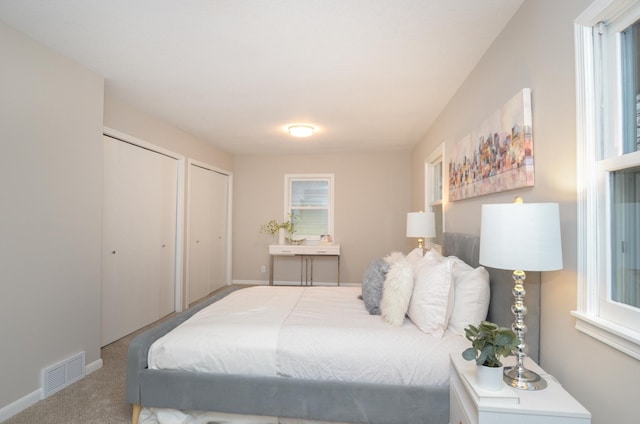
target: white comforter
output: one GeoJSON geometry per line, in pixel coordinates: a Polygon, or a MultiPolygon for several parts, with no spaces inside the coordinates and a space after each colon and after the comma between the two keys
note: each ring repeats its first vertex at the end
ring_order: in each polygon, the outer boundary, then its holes
{"type": "Polygon", "coordinates": [[[382,321],[381,317],[369,315],[359,297],[360,287],[253,287],[237,291],[206,308],[153,344],[149,352],[149,367],[156,369],[176,369],[189,371],[277,376],[322,380],[438,386],[448,384],[449,352],[461,352],[468,344],[464,338],[447,331],[441,339],[422,333],[408,318],[401,327],[392,326],[382,321]]]}

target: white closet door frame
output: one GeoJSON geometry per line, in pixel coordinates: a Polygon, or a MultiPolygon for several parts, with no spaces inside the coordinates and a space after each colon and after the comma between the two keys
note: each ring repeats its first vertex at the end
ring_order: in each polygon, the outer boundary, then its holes
{"type": "Polygon", "coordinates": [[[184,201],[185,197],[184,193],[185,157],[181,155],[119,131],[105,126],[102,131],[104,135],[132,144],[148,150],[156,152],[172,158],[177,161],[177,190],[176,231],[175,268],[175,311],[179,312],[183,310],[182,287],[183,289],[183,264],[184,240],[184,201]]]}
{"type": "MultiPolygon", "coordinates": [[[[228,176],[227,199],[227,216],[226,239],[226,255],[225,274],[226,284],[229,285],[231,281],[232,251],[232,211],[233,175],[230,171],[192,159],[187,159],[187,170],[193,165],[228,176]]],[[[184,308],[188,308],[188,298],[187,287],[185,291],[184,302],[184,308]]],[[[187,214],[187,238],[190,230],[189,214],[187,214]]],[[[187,186],[190,187],[190,180],[191,176],[189,172],[187,174],[187,186]]],[[[189,281],[189,268],[187,265],[186,270],[186,281],[189,281]]],[[[189,258],[189,244],[187,241],[186,246],[187,246],[186,257],[189,258]]],[[[187,203],[190,204],[190,190],[188,190],[187,199],[187,203]]]]}

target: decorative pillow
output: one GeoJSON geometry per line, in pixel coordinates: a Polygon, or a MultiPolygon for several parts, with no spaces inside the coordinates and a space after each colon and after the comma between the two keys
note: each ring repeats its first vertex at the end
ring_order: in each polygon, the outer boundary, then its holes
{"type": "Polygon", "coordinates": [[[372,315],[380,315],[380,303],[382,296],[384,282],[390,267],[388,263],[381,258],[377,258],[370,262],[370,263],[365,271],[362,284],[362,298],[364,301],[366,310],[372,315]]]}
{"type": "Polygon", "coordinates": [[[406,256],[407,260],[409,260],[410,263],[415,266],[419,260],[420,261],[423,257],[423,249],[421,248],[415,248],[406,256]]]}
{"type": "Polygon", "coordinates": [[[403,253],[401,252],[393,252],[383,258],[389,265],[392,265],[397,262],[403,260],[405,257],[403,253]]]}
{"type": "Polygon", "coordinates": [[[464,335],[464,328],[471,324],[475,325],[486,319],[489,307],[490,293],[490,288],[489,275],[485,268],[481,267],[473,268],[457,257],[451,257],[455,297],[452,313],[449,322],[449,329],[453,332],[460,335],[464,335]]]}
{"type": "Polygon", "coordinates": [[[402,259],[393,263],[390,267],[385,280],[380,307],[382,318],[385,322],[398,326],[402,325],[408,308],[413,289],[414,281],[413,265],[406,259],[402,259]]]}
{"type": "MultiPolygon", "coordinates": [[[[430,260],[438,262],[443,262],[448,261],[450,257],[445,257],[438,251],[434,249],[430,249],[430,250],[426,252],[424,256],[425,260],[430,260]]],[[[454,304],[454,296],[453,283],[450,283],[449,298],[447,305],[446,320],[448,322],[452,312],[454,304]]]]}
{"type": "Polygon", "coordinates": [[[442,261],[443,261],[447,259],[447,257],[442,256],[442,254],[436,250],[434,249],[429,249],[423,256],[429,260],[442,261]]]}
{"type": "Polygon", "coordinates": [[[427,255],[415,266],[415,278],[414,289],[408,309],[408,316],[419,329],[428,334],[438,337],[442,336],[448,325],[449,313],[453,306],[452,292],[452,283],[451,262],[445,258],[440,259],[434,255],[427,255]]]}

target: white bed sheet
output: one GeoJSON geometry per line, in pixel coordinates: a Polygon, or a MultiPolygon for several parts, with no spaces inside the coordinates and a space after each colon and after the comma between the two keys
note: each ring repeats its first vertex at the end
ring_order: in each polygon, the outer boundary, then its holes
{"type": "Polygon", "coordinates": [[[380,316],[372,316],[365,309],[363,303],[358,297],[361,289],[357,287],[338,288],[332,287],[317,287],[306,290],[280,330],[276,357],[278,375],[304,379],[429,386],[439,386],[449,384],[449,354],[453,351],[462,351],[468,343],[464,338],[449,332],[441,338],[428,335],[422,332],[407,318],[399,328],[383,321],[380,316]]]}
{"type": "Polygon", "coordinates": [[[361,287],[253,287],[237,291],[201,311],[153,344],[149,352],[149,368],[247,374],[325,380],[433,386],[448,385],[449,365],[449,352],[463,351],[468,343],[463,337],[447,331],[442,338],[433,337],[422,332],[407,319],[401,327],[394,327],[382,321],[381,317],[369,315],[359,297],[361,287]]]}
{"type": "Polygon", "coordinates": [[[212,372],[269,376],[276,376],[276,351],[278,335],[280,328],[303,293],[298,289],[285,287],[254,287],[236,291],[200,311],[166,335],[155,341],[150,348],[148,356],[149,369],[169,369],[200,372],[212,372]]]}

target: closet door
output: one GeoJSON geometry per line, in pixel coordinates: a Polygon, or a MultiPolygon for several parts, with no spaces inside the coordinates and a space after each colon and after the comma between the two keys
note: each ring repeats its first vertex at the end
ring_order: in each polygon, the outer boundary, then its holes
{"type": "Polygon", "coordinates": [[[145,205],[145,212],[141,219],[140,224],[144,223],[147,238],[144,242],[144,266],[145,277],[141,279],[144,303],[142,301],[140,313],[142,325],[146,325],[162,317],[167,315],[175,310],[175,276],[177,205],[177,160],[161,154],[146,151],[143,176],[142,182],[147,193],[143,196],[145,205]]]}
{"type": "Polygon", "coordinates": [[[177,203],[177,161],[164,155],[105,136],[104,142],[103,205],[103,270],[102,293],[102,345],[112,342],[174,311],[175,296],[176,219],[177,203]]]}
{"type": "Polygon", "coordinates": [[[213,202],[211,211],[212,233],[212,242],[211,263],[209,283],[209,292],[212,292],[226,285],[227,281],[227,247],[228,241],[227,232],[229,227],[228,218],[228,200],[229,180],[229,176],[216,172],[211,171],[211,182],[213,197],[213,202]]]}
{"type": "Polygon", "coordinates": [[[190,175],[189,202],[189,247],[188,302],[191,303],[209,294],[209,270],[210,266],[209,257],[211,249],[210,242],[211,224],[210,213],[212,198],[210,191],[208,175],[210,171],[191,164],[189,168],[190,175]]]}
{"type": "Polygon", "coordinates": [[[191,165],[189,170],[190,174],[189,221],[189,263],[188,286],[188,302],[191,303],[226,285],[227,263],[228,193],[228,176],[196,165],[191,165]]]}

